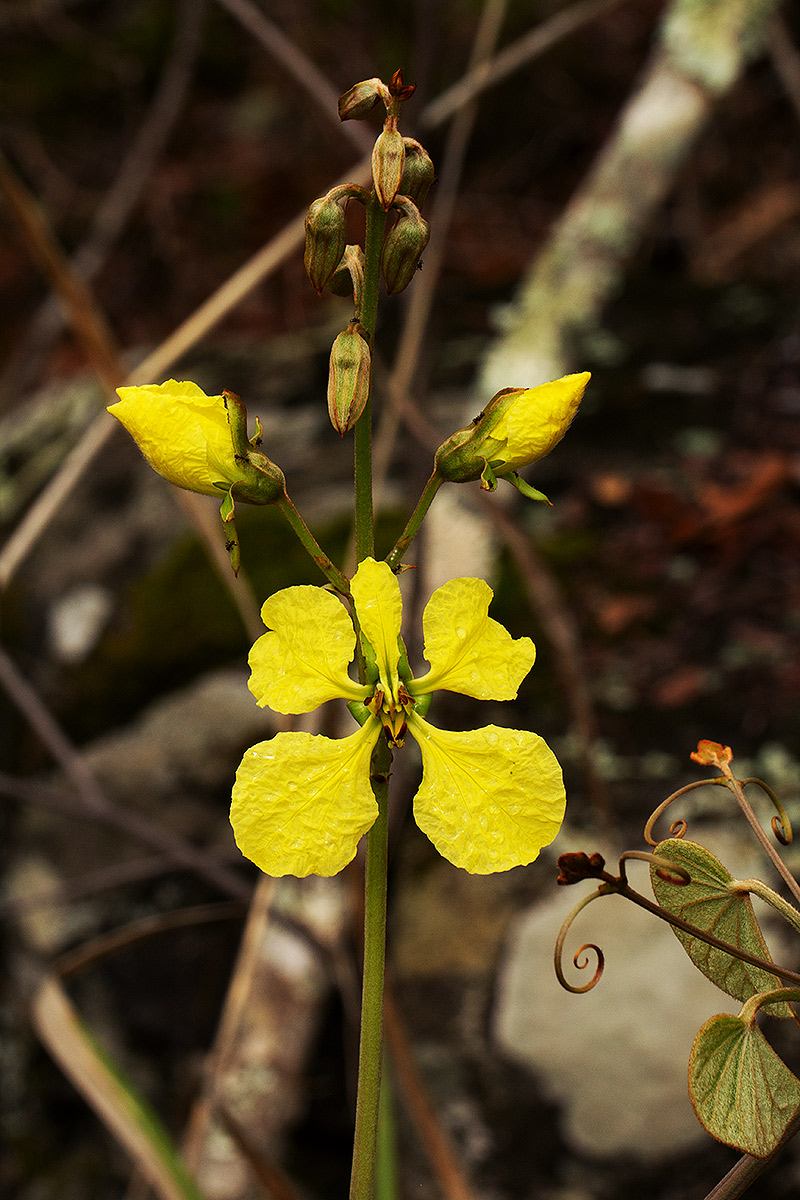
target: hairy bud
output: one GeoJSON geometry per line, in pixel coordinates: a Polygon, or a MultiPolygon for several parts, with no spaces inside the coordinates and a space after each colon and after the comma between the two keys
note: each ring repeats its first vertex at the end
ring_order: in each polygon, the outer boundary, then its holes
{"type": "Polygon", "coordinates": [[[372,157],[372,168],[374,184],[377,197],[385,210],[389,209],[398,191],[403,170],[405,155],[403,139],[392,121],[388,119],[373,148],[372,157]]]}
{"type": "Polygon", "coordinates": [[[385,239],[382,254],[382,271],[388,294],[395,294],[404,290],[412,279],[422,252],[427,244],[430,234],[430,226],[421,216],[418,209],[412,200],[403,197],[397,203],[400,213],[398,220],[385,239]]]}
{"type": "Polygon", "coordinates": [[[329,415],[333,426],[342,437],[352,428],[364,410],[369,394],[371,358],[369,345],[359,331],[359,325],[354,320],[334,341],[330,358],[327,398],[329,415]]]}
{"type": "Polygon", "coordinates": [[[383,102],[387,109],[392,101],[392,96],[388,87],[378,77],[357,83],[339,98],[338,105],[339,116],[342,121],[351,119],[362,120],[367,118],[379,103],[383,102]]]}
{"type": "Polygon", "coordinates": [[[346,204],[353,191],[348,187],[336,187],[324,196],[314,201],[309,208],[305,220],[306,235],[304,257],[304,266],[314,288],[320,293],[333,275],[339,265],[346,247],[346,204]]]}
{"type": "Polygon", "coordinates": [[[405,154],[404,166],[398,191],[403,195],[409,196],[420,209],[435,178],[435,171],[433,163],[424,147],[415,138],[403,138],[405,154]]]}

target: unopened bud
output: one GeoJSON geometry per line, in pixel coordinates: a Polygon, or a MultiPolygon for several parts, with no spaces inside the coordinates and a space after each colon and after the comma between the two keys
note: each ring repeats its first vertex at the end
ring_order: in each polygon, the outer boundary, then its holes
{"type": "Polygon", "coordinates": [[[338,105],[339,116],[342,121],[350,119],[362,120],[367,118],[382,100],[387,109],[393,99],[389,89],[378,77],[357,83],[339,98],[338,105]]]}
{"type": "Polygon", "coordinates": [[[398,191],[403,170],[405,154],[402,136],[388,120],[372,149],[372,170],[376,194],[383,208],[388,210],[398,191]]]}
{"type": "Polygon", "coordinates": [[[387,292],[392,295],[403,291],[409,284],[417,268],[421,254],[427,244],[430,234],[430,227],[422,217],[413,201],[403,197],[399,204],[400,214],[396,223],[385,239],[382,254],[382,269],[387,292]]]}
{"type": "Polygon", "coordinates": [[[413,138],[404,138],[405,160],[399,188],[400,194],[409,196],[420,209],[435,178],[435,171],[433,163],[423,146],[413,138]]]}
{"type": "Polygon", "coordinates": [[[304,266],[314,288],[320,293],[337,269],[346,248],[346,205],[351,193],[347,187],[336,187],[325,196],[314,201],[309,208],[305,220],[306,235],[304,257],[304,266]]]}
{"type": "Polygon", "coordinates": [[[399,68],[393,75],[390,81],[389,90],[391,96],[401,101],[406,101],[413,95],[416,89],[416,85],[412,84],[406,85],[404,82],[402,68],[399,68]]]}
{"type": "Polygon", "coordinates": [[[353,427],[364,410],[369,394],[371,366],[371,357],[369,345],[358,330],[358,322],[352,322],[334,341],[330,357],[328,387],[328,409],[332,425],[342,436],[353,427]]]}

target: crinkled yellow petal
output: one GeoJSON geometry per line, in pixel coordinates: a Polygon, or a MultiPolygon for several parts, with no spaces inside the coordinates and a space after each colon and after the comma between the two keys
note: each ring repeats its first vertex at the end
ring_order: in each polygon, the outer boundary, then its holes
{"type": "Polygon", "coordinates": [[[262,605],[261,616],[269,631],[254,643],[249,656],[251,671],[249,686],[260,706],[267,706],[280,713],[293,714],[309,712],[326,701],[340,697],[363,700],[369,695],[369,689],[352,681],[346,672],[355,652],[356,636],[351,618],[341,602],[330,592],[316,586],[298,585],[279,591],[262,605]]]}
{"type": "Polygon", "coordinates": [[[441,731],[412,713],[408,726],[422,749],[423,779],[413,805],[416,822],[446,859],[472,873],[486,874],[530,863],[537,857],[541,848],[553,840],[562,824],[565,808],[565,792],[559,762],[542,738],[531,732],[489,726],[470,732],[441,731]]]}
{"type": "Polygon", "coordinates": [[[241,760],[232,794],[231,821],[239,850],[268,875],[334,875],[353,859],[360,837],[371,827],[379,811],[369,782],[371,754],[381,729],[379,722],[372,719],[350,736],[339,740],[300,732],[282,733],[249,749],[241,760]]]}
{"type": "Polygon", "coordinates": [[[117,390],[120,400],[107,409],[124,425],[154,469],[171,482],[189,490],[220,496],[219,482],[229,485],[242,475],[234,459],[233,446],[223,396],[207,396],[195,383],[170,380],[160,385],[122,387],[117,390]]]}
{"type": "Polygon", "coordinates": [[[535,659],[535,646],[529,637],[514,639],[503,626],[487,616],[493,593],[488,584],[478,578],[463,578],[450,581],[434,592],[423,614],[424,654],[432,669],[409,686],[412,695],[421,695],[439,689],[454,691],[480,699],[509,700],[515,698],[520,684],[530,670],[535,659]]]}
{"type": "Polygon", "coordinates": [[[398,640],[401,631],[402,599],[397,579],[387,564],[367,557],[360,564],[351,582],[351,590],[357,616],[363,633],[374,649],[382,682],[386,691],[395,695],[399,679],[397,670],[399,657],[398,640]]]}
{"type": "Polygon", "coordinates": [[[509,407],[505,415],[492,432],[492,438],[505,440],[506,446],[502,458],[502,471],[516,470],[539,459],[550,452],[564,436],[577,411],[591,374],[584,372],[565,376],[558,380],[524,391],[509,407]]]}

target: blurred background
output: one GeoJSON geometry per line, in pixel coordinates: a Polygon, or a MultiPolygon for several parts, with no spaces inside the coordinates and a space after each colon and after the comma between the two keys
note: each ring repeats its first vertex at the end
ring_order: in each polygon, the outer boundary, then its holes
{"type": "MultiPolygon", "coordinates": [[[[180,1142],[208,1198],[331,1196],[347,1188],[357,1028],[359,865],[333,880],[259,882],[234,847],[227,820],[231,780],[243,750],[278,727],[246,691],[246,656],[268,593],[319,577],[272,510],[242,512],[243,573],[230,579],[214,502],[177,496],[103,411],[117,384],[191,378],[211,394],[233,389],[264,423],[266,452],[285,470],[291,495],[333,558],[348,562],[351,443],[331,430],[324,405],[330,343],[353,314],[347,300],[315,293],[302,268],[302,217],[308,204],[342,178],[362,179],[378,121],[338,123],[336,97],[358,80],[402,72],[417,87],[401,129],[427,146],[439,177],[423,208],[434,235],[408,292],[382,301],[377,339],[379,554],[388,552],[430,471],[431,451],[499,390],[590,369],[593,381],[566,440],[528,475],[554,508],[468,486],[441,492],[403,582],[412,615],[439,581],[463,573],[492,578],[494,618],[537,641],[538,660],[513,707],[438,697],[438,725],[520,724],[544,735],[562,759],[569,795],[567,827],[536,864],[494,878],[471,877],[440,860],[410,818],[418,768],[411,753],[398,760],[392,848],[390,1068],[399,1154],[397,1196],[458,1198],[703,1197],[737,1157],[699,1130],[686,1097],[686,1061],[696,1028],[727,1003],[685,962],[671,934],[613,900],[590,909],[575,937],[615,949],[592,996],[567,996],[553,981],[552,948],[563,915],[580,896],[554,886],[558,852],[641,848],[645,818],[670,791],[699,776],[687,757],[701,737],[732,745],[741,775],[760,775],[796,809],[800,683],[800,17],[795,6],[759,0],[410,0],[407,5],[345,0],[32,0],[0,3],[0,763],[4,942],[0,1190],[23,1200],[149,1195],[113,1118],[94,1115],[104,1089],[94,1066],[82,1069],[75,1011],[180,1142]]],[[[683,806],[735,873],[761,871],[731,811],[710,787],[683,806]]],[[[790,1150],[748,1193],[773,1200],[798,1194],[800,1161],[790,1150]]]]}

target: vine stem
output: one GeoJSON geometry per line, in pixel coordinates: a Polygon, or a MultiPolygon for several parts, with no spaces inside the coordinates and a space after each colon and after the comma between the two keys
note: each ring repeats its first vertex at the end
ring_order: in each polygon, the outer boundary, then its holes
{"type": "Polygon", "coordinates": [[[733,774],[729,766],[722,762],[720,766],[726,779],[728,786],[733,793],[743,813],[776,870],[797,902],[800,903],[800,886],[769,840],[745,796],[742,784],[733,774]]]}

